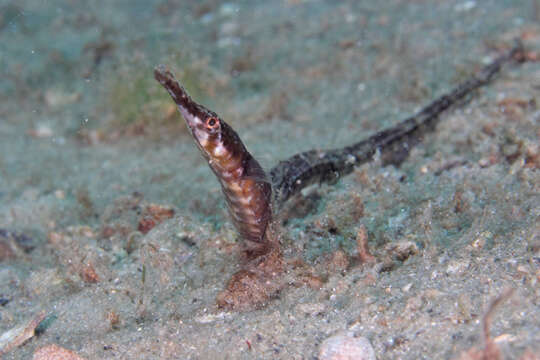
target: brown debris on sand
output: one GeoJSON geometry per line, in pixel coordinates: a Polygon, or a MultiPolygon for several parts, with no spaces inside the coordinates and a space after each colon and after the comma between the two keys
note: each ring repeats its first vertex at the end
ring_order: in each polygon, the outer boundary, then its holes
{"type": "MultiPolygon", "coordinates": [[[[502,360],[503,358],[502,354],[494,339],[491,336],[490,329],[492,318],[496,309],[513,295],[515,289],[509,288],[504,291],[492,302],[483,318],[482,323],[484,346],[483,348],[473,347],[465,352],[461,353],[459,357],[455,358],[457,360],[502,360]]],[[[525,351],[520,358],[522,360],[530,360],[539,359],[529,351],[525,351]]]]}
{"type": "Polygon", "coordinates": [[[284,266],[282,254],[279,246],[273,245],[265,255],[262,255],[244,265],[243,269],[235,273],[229,281],[225,289],[218,295],[216,300],[218,307],[233,310],[245,311],[264,306],[271,298],[275,297],[278,293],[285,285],[281,278],[284,271],[284,266]]]}
{"type": "Polygon", "coordinates": [[[363,225],[361,225],[358,230],[356,238],[357,248],[357,256],[361,263],[374,263],[376,260],[374,256],[370,252],[368,246],[368,235],[366,227],[363,225]]]}
{"type": "Polygon", "coordinates": [[[157,225],[165,220],[169,219],[173,217],[175,212],[173,208],[169,206],[151,203],[144,207],[141,215],[139,220],[137,230],[144,234],[148,233],[151,229],[157,225]]]}
{"type": "Polygon", "coordinates": [[[42,322],[45,317],[45,312],[41,312],[35,316],[29,321],[25,323],[15,327],[3,333],[0,337],[0,357],[1,357],[16,348],[20,346],[35,335],[35,330],[38,325],[42,322]]]}

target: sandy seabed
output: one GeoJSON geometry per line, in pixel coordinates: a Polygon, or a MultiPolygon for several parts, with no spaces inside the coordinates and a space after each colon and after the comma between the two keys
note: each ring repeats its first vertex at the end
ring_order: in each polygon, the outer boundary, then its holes
{"type": "Polygon", "coordinates": [[[224,311],[216,307],[216,297],[239,266],[237,235],[229,221],[219,185],[198,152],[174,107],[151,78],[154,65],[165,62],[174,69],[194,97],[220,114],[236,129],[252,153],[267,168],[290,155],[314,148],[334,148],[355,142],[402,120],[491,60],[517,36],[532,53],[540,51],[539,1],[535,1],[322,1],[239,1],[235,2],[129,1],[105,2],[0,0],[0,334],[37,322],[36,334],[4,354],[4,359],[28,359],[38,348],[54,343],[88,359],[318,359],[323,341],[338,333],[369,339],[378,359],[448,359],[483,343],[481,323],[490,303],[507,289],[514,289],[513,295],[493,312],[490,334],[506,359],[518,359],[526,352],[540,352],[540,219],[539,127],[540,62],[506,66],[494,82],[463,104],[444,114],[436,130],[415,147],[401,167],[383,167],[377,158],[333,185],[314,186],[289,202],[277,217],[279,235],[289,270],[283,277],[284,289],[261,309],[242,312],[224,311]],[[374,264],[356,260],[358,232],[364,229],[374,264]]]}

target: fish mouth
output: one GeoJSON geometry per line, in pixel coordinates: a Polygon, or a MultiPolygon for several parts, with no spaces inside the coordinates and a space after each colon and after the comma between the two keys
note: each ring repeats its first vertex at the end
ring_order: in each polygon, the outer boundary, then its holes
{"type": "Polygon", "coordinates": [[[197,125],[201,123],[200,119],[194,115],[192,114],[183,107],[179,105],[178,104],[178,108],[180,113],[184,119],[188,128],[193,136],[193,131],[196,129],[197,125]]]}

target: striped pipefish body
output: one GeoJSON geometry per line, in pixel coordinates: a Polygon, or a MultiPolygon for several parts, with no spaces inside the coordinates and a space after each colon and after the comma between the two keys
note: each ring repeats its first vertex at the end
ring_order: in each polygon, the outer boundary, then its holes
{"type": "Polygon", "coordinates": [[[257,254],[265,251],[267,243],[265,236],[266,229],[271,219],[271,186],[263,169],[248,151],[235,131],[215,113],[192,100],[185,90],[174,77],[172,73],[162,66],[158,66],[154,72],[155,78],[169,93],[183,116],[194,139],[202,154],[221,184],[222,189],[233,222],[240,235],[245,240],[247,254],[257,254]]]}

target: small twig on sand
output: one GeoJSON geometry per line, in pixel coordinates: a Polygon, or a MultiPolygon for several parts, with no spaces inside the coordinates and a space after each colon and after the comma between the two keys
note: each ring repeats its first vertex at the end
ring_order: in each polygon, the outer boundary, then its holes
{"type": "Polygon", "coordinates": [[[459,356],[456,360],[501,360],[502,356],[501,352],[495,342],[491,337],[490,331],[491,321],[495,311],[500,305],[510,298],[514,291],[514,288],[508,288],[492,302],[482,320],[482,324],[484,343],[484,348],[480,349],[473,347],[459,356]]]}
{"type": "Polygon", "coordinates": [[[368,236],[366,227],[363,225],[361,225],[358,230],[356,238],[358,259],[359,259],[361,263],[375,263],[375,257],[369,252],[368,243],[368,236]]]}

